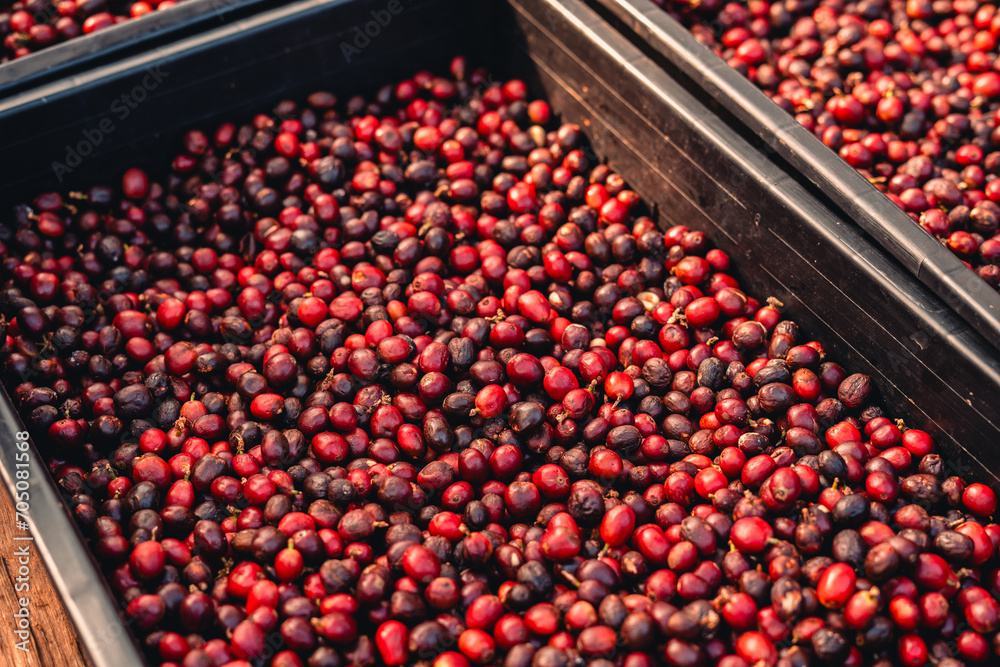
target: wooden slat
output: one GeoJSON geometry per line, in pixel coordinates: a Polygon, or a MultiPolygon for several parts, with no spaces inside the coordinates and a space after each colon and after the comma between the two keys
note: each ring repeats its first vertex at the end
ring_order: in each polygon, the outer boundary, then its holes
{"type": "Polygon", "coordinates": [[[24,535],[23,531],[16,530],[13,502],[4,484],[0,484],[0,667],[92,667],[79,641],[75,630],[46,571],[43,561],[29,541],[14,541],[14,535],[24,535]],[[31,621],[29,648],[27,652],[15,648],[15,644],[21,640],[14,634],[14,614],[19,608],[18,597],[29,596],[31,621]],[[30,592],[15,592],[15,580],[19,565],[15,551],[25,544],[30,545],[30,592]]]}

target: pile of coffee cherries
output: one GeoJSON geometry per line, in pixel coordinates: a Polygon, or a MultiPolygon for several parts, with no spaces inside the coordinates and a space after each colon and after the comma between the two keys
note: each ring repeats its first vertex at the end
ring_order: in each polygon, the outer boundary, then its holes
{"type": "Polygon", "coordinates": [[[25,56],[45,48],[85,34],[89,34],[119,23],[174,6],[182,0],[19,0],[12,2],[0,2],[0,35],[3,39],[3,46],[0,50],[0,63],[25,56]]]}
{"type": "Polygon", "coordinates": [[[717,52],[869,180],[992,286],[1000,288],[1000,126],[1000,67],[998,43],[1000,18],[995,5],[973,0],[748,0],[744,2],[702,0],[665,3],[668,10],[691,30],[694,36],[717,52]]]}
{"type": "Polygon", "coordinates": [[[937,454],[931,436],[882,414],[868,377],[843,370],[771,300],[744,293],[727,256],[698,231],[679,226],[661,232],[617,173],[588,159],[580,127],[562,123],[516,79],[498,84],[456,57],[447,78],[421,72],[366,99],[315,93],[302,104],[287,101],[241,125],[223,123],[212,132],[191,131],[160,182],[130,168],[117,186],[39,196],[0,228],[0,310],[6,330],[0,355],[8,388],[151,663],[163,667],[327,667],[381,665],[544,667],[725,667],[995,665],[1000,647],[997,499],[990,487],[965,480],[937,454]]]}

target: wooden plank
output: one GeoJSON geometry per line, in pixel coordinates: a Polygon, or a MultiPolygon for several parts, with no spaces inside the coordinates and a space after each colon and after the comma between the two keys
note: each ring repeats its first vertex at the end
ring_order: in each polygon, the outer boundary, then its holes
{"type": "Polygon", "coordinates": [[[14,534],[23,535],[23,531],[16,530],[13,503],[5,485],[0,484],[0,667],[92,667],[41,558],[30,541],[14,541],[14,534]],[[26,596],[30,599],[29,611],[31,616],[29,651],[23,651],[14,647],[21,640],[15,635],[14,614],[19,608],[18,598],[26,596]],[[15,551],[29,544],[30,592],[15,592],[15,580],[20,565],[15,551]]]}

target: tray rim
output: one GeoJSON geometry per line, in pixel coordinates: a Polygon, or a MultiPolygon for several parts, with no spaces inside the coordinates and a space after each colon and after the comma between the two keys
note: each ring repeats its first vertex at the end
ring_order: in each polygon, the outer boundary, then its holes
{"type": "Polygon", "coordinates": [[[807,181],[827,197],[874,241],[971,325],[996,349],[1000,351],[1000,293],[991,288],[935,238],[914,222],[882,193],[752,83],[733,69],[709,48],[699,42],[665,10],[649,0],[585,0],[608,20],[615,22],[636,46],[676,69],[753,134],[766,150],[788,165],[791,177],[807,181]]]}

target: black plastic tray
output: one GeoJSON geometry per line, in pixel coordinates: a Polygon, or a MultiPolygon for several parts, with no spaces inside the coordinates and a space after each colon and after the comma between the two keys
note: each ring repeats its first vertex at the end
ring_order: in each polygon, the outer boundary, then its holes
{"type": "Polygon", "coordinates": [[[199,29],[209,29],[233,18],[274,3],[278,0],[187,0],[170,9],[153,13],[88,35],[81,36],[0,65],[0,97],[22,90],[48,80],[78,72],[139,50],[152,48],[166,40],[173,39],[199,29]]]}
{"type": "Polygon", "coordinates": [[[787,166],[790,174],[798,180],[808,181],[807,186],[813,193],[844,213],[874,240],[982,334],[995,347],[1000,349],[1000,295],[971,271],[941,243],[918,225],[854,169],[711,50],[696,40],[689,31],[663,10],[647,0],[586,0],[673,77],[683,82],[694,95],[740,131],[787,166]]]}
{"type": "MultiPolygon", "coordinates": [[[[302,96],[323,87],[343,98],[422,68],[442,68],[455,53],[465,52],[500,75],[524,76],[564,119],[584,126],[597,155],[605,157],[652,206],[662,225],[681,223],[708,232],[717,245],[732,255],[737,272],[755,296],[776,296],[809,336],[823,341],[830,355],[852,370],[870,373],[886,407],[910,426],[931,430],[960,472],[998,487],[1000,421],[992,404],[1000,383],[1000,367],[989,346],[973,329],[867,237],[848,218],[828,207],[723,121],[628,40],[577,0],[515,0],[472,3],[456,0],[403,3],[404,11],[348,61],[340,46],[385,3],[356,0],[302,0],[76,77],[52,83],[0,102],[0,126],[23,129],[0,137],[0,162],[19,167],[9,179],[0,180],[0,224],[12,205],[48,188],[76,189],[96,181],[116,182],[125,166],[145,166],[155,177],[175,153],[185,130],[270,109],[282,98],[302,96]],[[169,75],[96,146],[83,165],[57,180],[51,166],[84,131],[100,126],[110,100],[139,84],[153,67],[169,75]]],[[[142,664],[128,632],[113,632],[117,608],[83,545],[66,546],[67,536],[79,535],[53,492],[33,499],[37,543],[79,629],[98,667],[142,664]]],[[[9,433],[17,428],[17,419],[5,401],[0,412],[9,433]]],[[[9,450],[0,448],[3,464],[11,471],[9,450]]]]}

